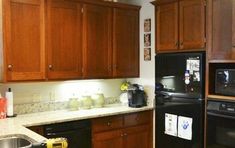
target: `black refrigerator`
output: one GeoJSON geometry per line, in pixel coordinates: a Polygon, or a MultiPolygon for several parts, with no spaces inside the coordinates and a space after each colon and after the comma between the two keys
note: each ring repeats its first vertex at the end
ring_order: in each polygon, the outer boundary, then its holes
{"type": "Polygon", "coordinates": [[[155,72],[155,86],[156,108],[156,148],[203,148],[204,140],[204,131],[204,102],[205,92],[204,88],[205,84],[205,52],[191,52],[189,53],[173,53],[157,54],[155,58],[155,62],[156,67],[155,72]]]}

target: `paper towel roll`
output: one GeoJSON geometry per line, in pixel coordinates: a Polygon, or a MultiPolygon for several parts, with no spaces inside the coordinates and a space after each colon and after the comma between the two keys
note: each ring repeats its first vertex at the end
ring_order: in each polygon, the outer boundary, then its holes
{"type": "Polygon", "coordinates": [[[13,116],[13,91],[12,93],[11,89],[10,87],[6,93],[7,105],[7,116],[13,116]]]}

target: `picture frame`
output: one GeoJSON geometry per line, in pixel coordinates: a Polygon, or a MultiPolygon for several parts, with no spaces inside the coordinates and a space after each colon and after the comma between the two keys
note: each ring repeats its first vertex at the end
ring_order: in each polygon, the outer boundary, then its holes
{"type": "Polygon", "coordinates": [[[144,22],[144,32],[151,32],[151,19],[149,18],[147,19],[145,19],[144,22]]]}
{"type": "Polygon", "coordinates": [[[144,47],[150,47],[151,45],[151,34],[149,33],[145,34],[144,35],[144,47]]]}
{"type": "Polygon", "coordinates": [[[151,48],[144,48],[144,61],[151,61],[151,48]]]}

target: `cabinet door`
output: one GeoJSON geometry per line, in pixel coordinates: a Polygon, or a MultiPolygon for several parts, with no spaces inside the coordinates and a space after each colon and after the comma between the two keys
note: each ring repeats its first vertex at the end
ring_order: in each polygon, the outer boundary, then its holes
{"type": "Polygon", "coordinates": [[[139,11],[137,10],[131,10],[118,8],[114,8],[113,35],[113,73],[114,77],[138,77],[139,75],[139,11]]]}
{"type": "Polygon", "coordinates": [[[156,17],[157,15],[157,20],[156,22],[157,28],[156,32],[157,34],[156,52],[160,51],[173,50],[177,50],[178,48],[178,7],[178,2],[173,2],[175,3],[171,3],[163,5],[158,6],[156,12],[157,12],[156,17]]]}
{"type": "Polygon", "coordinates": [[[150,142],[151,137],[149,127],[148,125],[143,125],[145,126],[139,126],[128,128],[124,130],[123,143],[123,148],[150,148],[151,144],[150,142]]]}
{"type": "Polygon", "coordinates": [[[48,60],[48,79],[71,79],[80,78],[82,75],[82,33],[81,35],[82,29],[82,14],[81,10],[82,10],[81,4],[74,2],[65,1],[61,0],[48,0],[47,19],[48,25],[47,48],[48,56],[47,54],[48,60]]]}
{"type": "MultiPolygon", "coordinates": [[[[122,148],[123,143],[121,142],[123,142],[122,131],[120,130],[115,130],[113,131],[104,132],[100,133],[97,133],[93,135],[92,143],[92,147],[95,148],[111,148],[109,147],[116,148],[122,148]]],[[[131,148],[130,146],[129,148],[131,148]]]]}
{"type": "Polygon", "coordinates": [[[201,49],[205,47],[205,4],[204,6],[205,0],[184,0],[179,2],[180,9],[179,7],[180,15],[180,49],[201,49]]]}
{"type": "Polygon", "coordinates": [[[210,9],[208,10],[210,14],[213,17],[208,17],[209,23],[207,24],[212,26],[213,27],[208,26],[209,30],[209,34],[208,34],[213,45],[209,48],[208,52],[209,56],[209,60],[231,60],[233,57],[235,60],[235,51],[232,50],[232,4],[234,0],[212,0],[214,1],[209,1],[209,5],[210,9]]]}
{"type": "Polygon", "coordinates": [[[84,31],[84,55],[83,53],[84,61],[84,77],[87,78],[106,78],[111,76],[111,62],[112,58],[111,54],[112,48],[111,44],[112,38],[111,39],[112,33],[111,35],[112,27],[112,9],[108,7],[95,5],[90,5],[86,4],[85,6],[84,4],[84,21],[83,25],[84,31]]]}
{"type": "Polygon", "coordinates": [[[232,19],[233,23],[232,25],[233,35],[233,44],[232,42],[233,46],[232,55],[232,59],[235,59],[235,1],[233,0],[233,21],[232,19]]]}
{"type": "Polygon", "coordinates": [[[5,72],[6,78],[5,76],[6,81],[11,81],[34,80],[40,80],[45,79],[45,38],[44,33],[45,35],[44,14],[44,0],[3,0],[4,18],[4,45],[5,67],[5,72]]]}

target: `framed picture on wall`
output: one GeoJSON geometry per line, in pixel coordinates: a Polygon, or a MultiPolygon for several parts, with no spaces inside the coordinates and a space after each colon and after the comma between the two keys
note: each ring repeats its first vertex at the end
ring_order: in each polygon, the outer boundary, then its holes
{"type": "Polygon", "coordinates": [[[149,18],[147,19],[145,19],[144,22],[144,32],[151,32],[151,19],[149,18]]]}
{"type": "Polygon", "coordinates": [[[149,32],[148,34],[144,34],[144,47],[148,47],[151,46],[151,34],[149,32]]]}
{"type": "Polygon", "coordinates": [[[146,61],[150,61],[151,59],[151,48],[144,48],[144,60],[146,61]]]}

